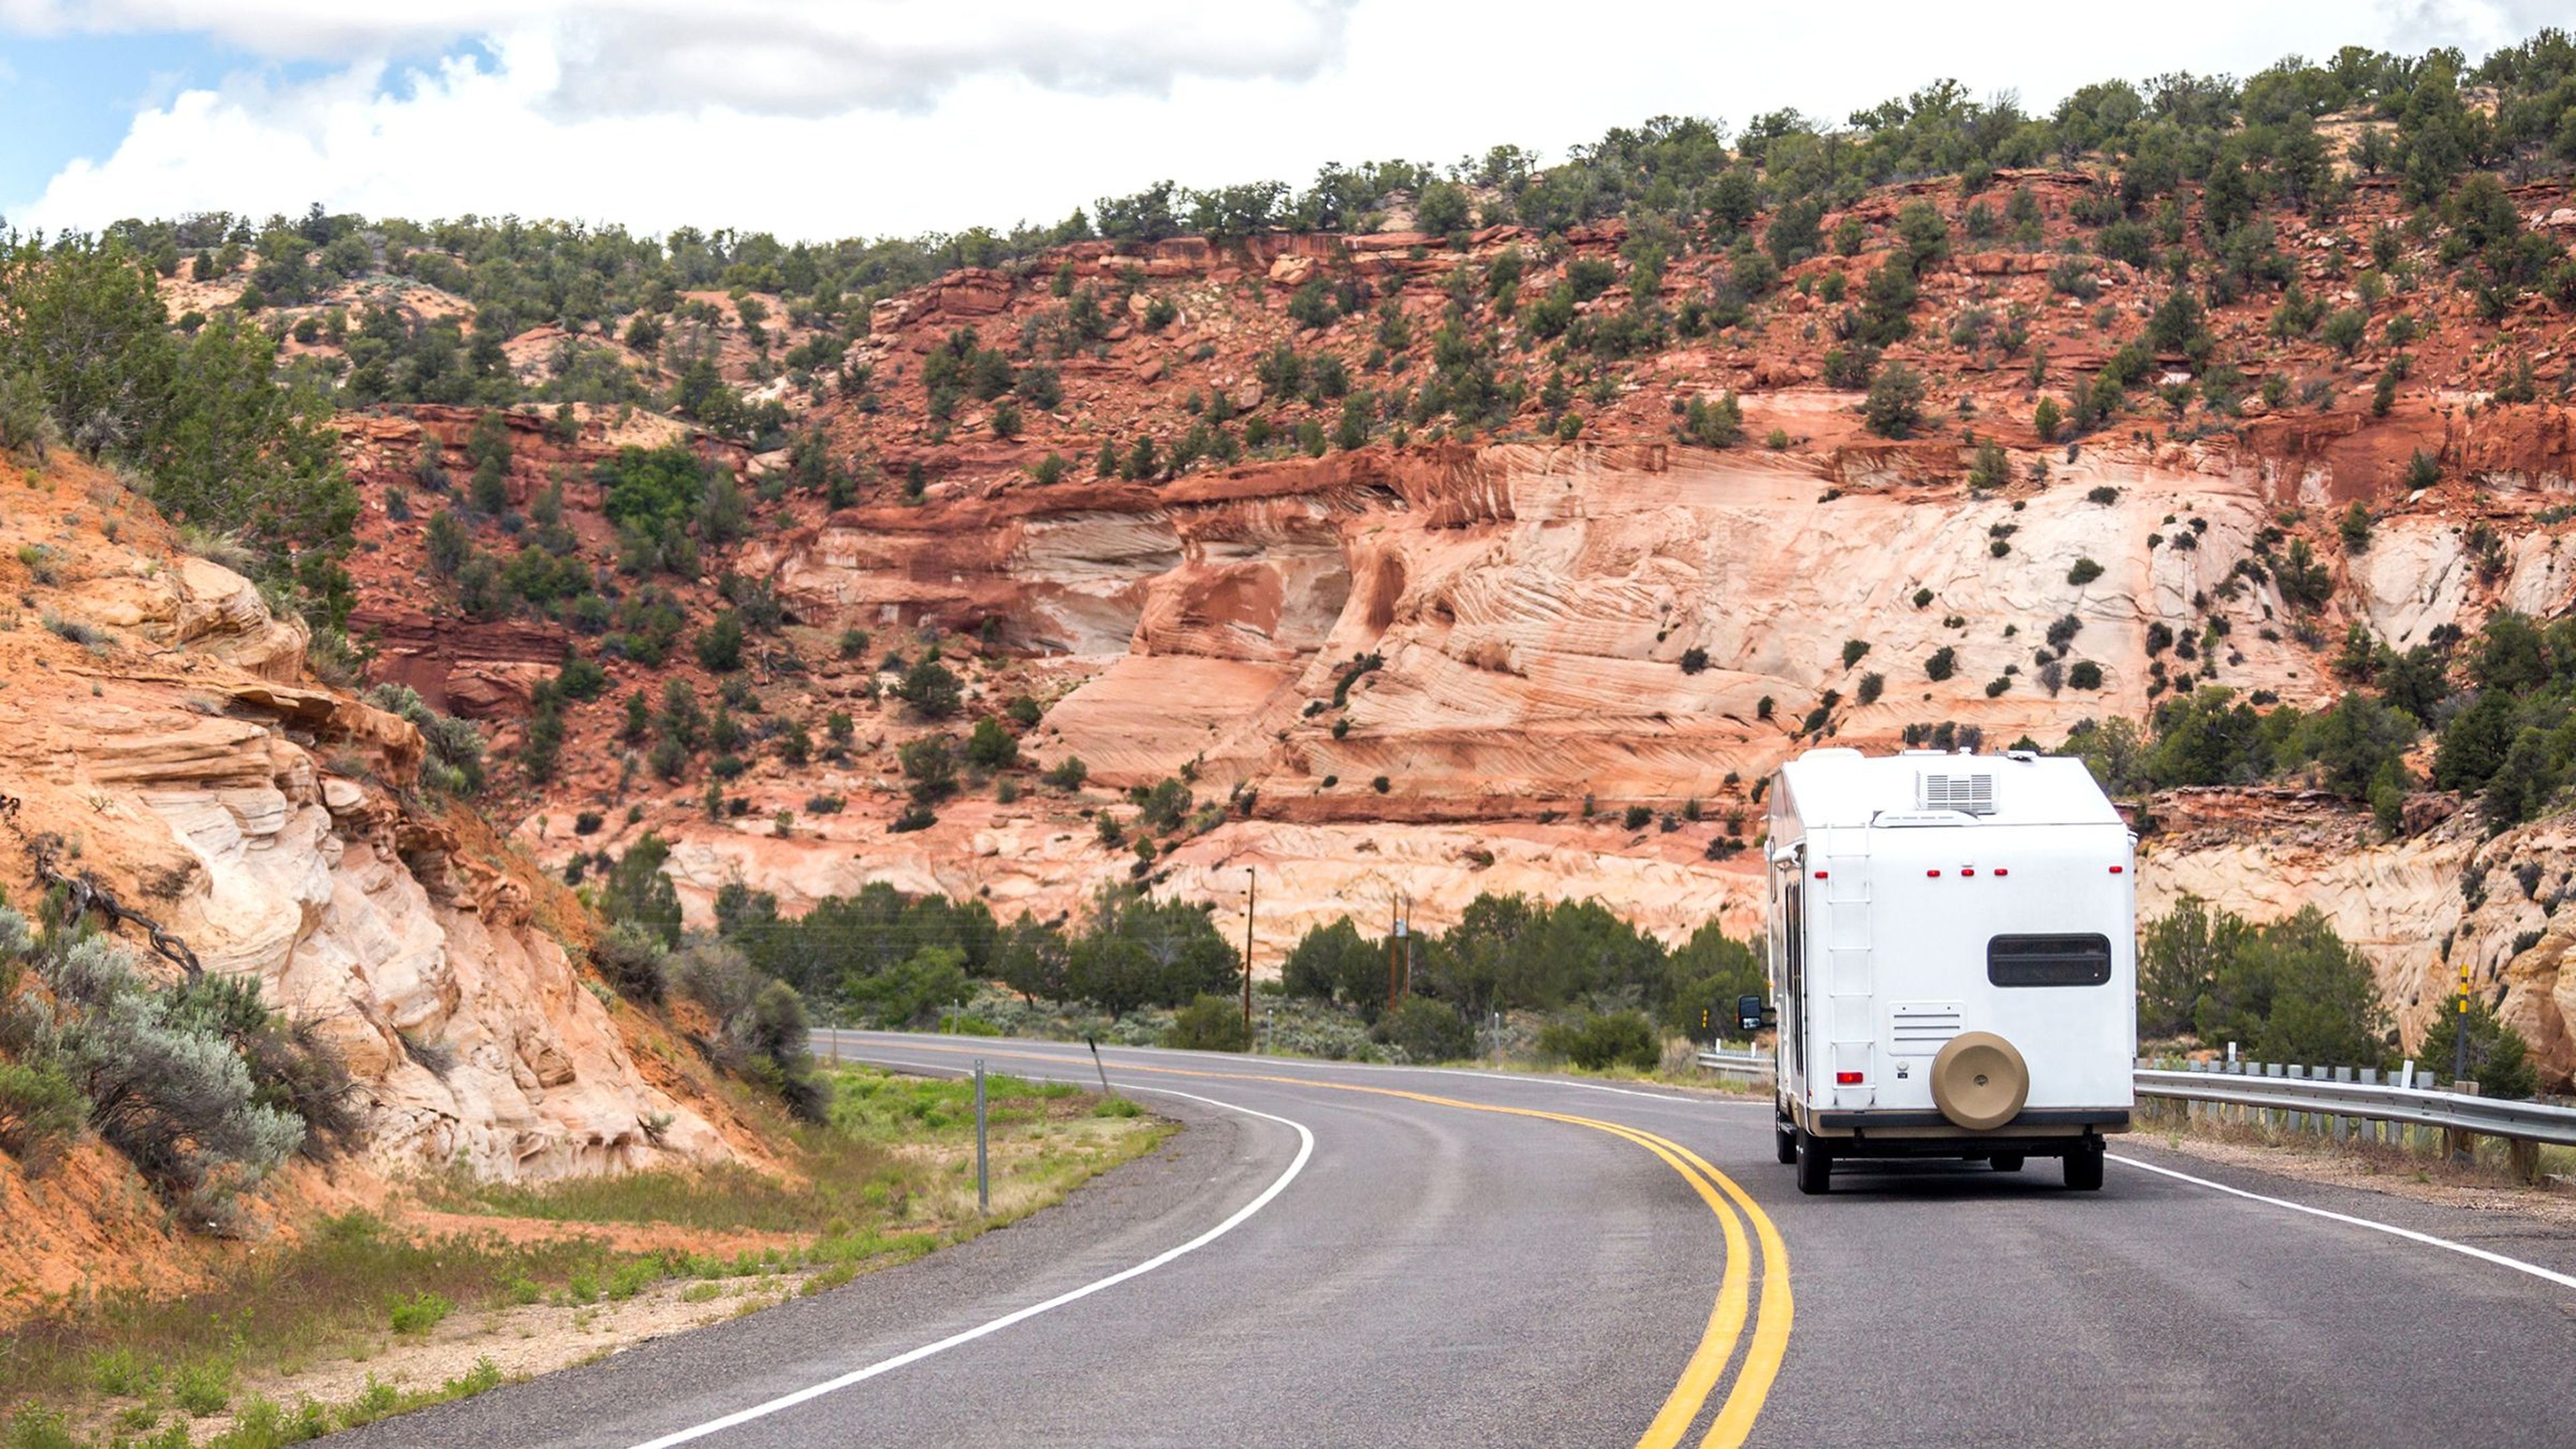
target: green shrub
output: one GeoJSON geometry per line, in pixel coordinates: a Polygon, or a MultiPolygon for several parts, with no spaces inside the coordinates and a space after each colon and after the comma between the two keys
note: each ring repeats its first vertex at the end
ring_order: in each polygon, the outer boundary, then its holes
{"type": "Polygon", "coordinates": [[[1928,657],[1925,668],[1928,678],[1936,682],[1948,679],[1954,673],[1956,665],[1956,652],[1954,647],[1945,645],[1928,657]]]}
{"type": "Polygon", "coordinates": [[[694,648],[700,663],[712,673],[730,673],[741,669],[744,631],[740,617],[736,612],[728,610],[718,614],[708,627],[697,636],[694,648]]]}
{"type": "Polygon", "coordinates": [[[1563,1058],[1584,1070],[1601,1070],[1618,1064],[1645,1071],[1659,1064],[1662,1049],[1652,1022],[1640,1011],[1622,1011],[1609,1013],[1587,1013],[1575,1020],[1550,1022],[1539,1034],[1538,1047],[1544,1054],[1563,1058]]]}
{"type": "Polygon", "coordinates": [[[965,754],[971,764],[987,770],[1011,769],[1020,763],[1018,742],[995,717],[987,716],[977,721],[965,748],[965,754]]]}
{"type": "Polygon", "coordinates": [[[1162,1046],[1186,1049],[1242,1052],[1251,1048],[1251,1034],[1242,1017],[1239,1000],[1219,995],[1202,993],[1176,1014],[1172,1026],[1163,1034],[1162,1046]]]}
{"type": "Polygon", "coordinates": [[[1392,1011],[1382,1012],[1372,1030],[1372,1039],[1396,1049],[1410,1062],[1427,1063],[1467,1059],[1477,1054],[1474,1028],[1454,1006],[1419,994],[1405,997],[1392,1011]]]}
{"type": "Polygon", "coordinates": [[[1922,423],[1922,405],[1928,386],[1919,373],[1904,363],[1889,363],[1871,382],[1863,408],[1864,420],[1870,431],[1891,439],[1902,439],[1910,436],[1922,423]]]}
{"type": "Polygon", "coordinates": [[[2039,399],[2034,408],[2033,419],[2034,428],[2042,442],[2054,442],[2063,421],[2062,409],[2053,397],[2044,396],[2039,399]]]}
{"type": "Polygon", "coordinates": [[[449,1300],[437,1294],[424,1291],[394,1299],[389,1309],[390,1325],[393,1332],[404,1335],[425,1335],[452,1313],[455,1305],[449,1300]]]}
{"type": "MultiPolygon", "coordinates": [[[[2526,1043],[2519,1033],[2496,1016],[2489,1002],[2472,998],[2465,1020],[2468,1043],[2468,1079],[2477,1081],[2482,1096],[2520,1101],[2532,1097],[2541,1086],[2526,1043]]],[[[2454,1001],[2429,1030],[2423,1052],[2439,1061],[2450,1061],[2463,1017],[2454,1001]]]]}
{"type": "Polygon", "coordinates": [[[233,1368],[230,1362],[221,1360],[206,1360],[183,1367],[172,1377],[170,1385],[173,1400],[182,1411],[194,1417],[205,1417],[222,1413],[231,1402],[233,1387],[233,1368]]]}
{"type": "Polygon", "coordinates": [[[2376,1065],[2382,1060],[2389,1020],[2368,961],[2342,940],[2328,921],[2312,906],[2283,921],[2255,926],[2186,895],[2162,918],[2142,924],[2139,958],[2141,1031],[2163,1036],[2188,1026],[2205,1043],[2239,1041],[2251,1057],[2313,1065],[2376,1065]]]}
{"type": "Polygon", "coordinates": [[[2070,569],[2067,578],[2068,583],[2080,587],[2098,579],[2104,572],[2103,566],[2088,557],[2080,557],[2070,569]]]}
{"type": "Polygon", "coordinates": [[[88,1113],[89,1103],[55,1063],[0,1063],[0,1148],[20,1160],[30,1176],[40,1175],[63,1147],[76,1138],[88,1113]]]}
{"type": "Polygon", "coordinates": [[[943,719],[955,715],[962,702],[962,685],[955,675],[933,659],[925,657],[906,669],[894,693],[927,719],[943,719]]]}

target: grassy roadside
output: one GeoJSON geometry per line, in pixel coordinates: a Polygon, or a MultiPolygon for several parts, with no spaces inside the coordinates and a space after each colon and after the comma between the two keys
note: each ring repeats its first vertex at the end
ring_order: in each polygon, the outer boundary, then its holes
{"type": "Polygon", "coordinates": [[[829,1126],[779,1129],[792,1175],[772,1176],[735,1165],[521,1186],[443,1180],[418,1184],[379,1212],[353,1212],[314,1224],[296,1242],[254,1255],[221,1287],[174,1300],[121,1295],[78,1302],[23,1324],[0,1343],[0,1449],[83,1449],[95,1445],[253,1449],[299,1442],[611,1352],[624,1342],[756,1309],[957,1243],[1055,1202],[1095,1174],[1149,1151],[1173,1128],[1127,1104],[1061,1085],[988,1077],[992,1212],[975,1212],[972,1085],[850,1068],[826,1076],[835,1093],[829,1126]]]}
{"type": "Polygon", "coordinates": [[[2523,1184],[2512,1176],[2502,1138],[2474,1137],[2470,1159],[2456,1163],[2443,1156],[2439,1132],[2410,1131],[2403,1144],[2349,1138],[2340,1142],[2315,1132],[2297,1132],[2256,1121],[2223,1121],[2210,1116],[2194,1120],[2178,1102],[2142,1097],[2135,1130],[2139,1138],[2176,1150],[2224,1157],[2259,1154],[2265,1164],[2292,1175],[2324,1181],[2342,1181],[2388,1189],[2479,1190],[2526,1198],[2570,1197],[2567,1189],[2551,1180],[2576,1178],[2576,1149],[2542,1146],[2539,1156],[2539,1183],[2523,1184]]]}

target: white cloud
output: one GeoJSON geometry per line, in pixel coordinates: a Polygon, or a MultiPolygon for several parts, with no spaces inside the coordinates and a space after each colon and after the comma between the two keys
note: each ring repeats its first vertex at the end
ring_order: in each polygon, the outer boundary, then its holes
{"type": "Polygon", "coordinates": [[[198,33],[261,58],[352,63],[445,50],[473,38],[546,45],[564,64],[553,103],[569,115],[632,114],[715,105],[745,112],[821,116],[861,107],[917,109],[969,77],[1018,76],[1048,90],[1162,93],[1180,77],[1304,77],[1337,58],[1351,0],[1137,0],[1085,5],[1049,0],[726,0],[721,5],[670,0],[380,0],[257,0],[212,6],[155,0],[111,0],[75,6],[60,0],[0,0],[0,28],[32,33],[198,33]]]}
{"type": "MultiPolygon", "coordinates": [[[[1180,4],[1063,6],[873,6],[900,20],[867,37],[846,20],[804,21],[783,7],[561,6],[519,25],[486,0],[345,21],[337,7],[253,0],[247,13],[276,20],[262,54],[338,57],[322,79],[289,85],[247,77],[144,108],[112,154],[69,163],[14,221],[57,229],[197,209],[293,213],[315,199],[332,209],[426,217],[474,212],[619,222],[650,232],[689,222],[823,238],[1041,221],[1166,176],[1201,185],[1269,177],[1303,181],[1322,162],[1398,155],[1443,162],[1506,141],[1551,152],[1655,114],[1711,114],[1735,123],[1783,106],[1833,118],[1949,74],[1980,94],[2013,89],[2035,111],[2089,80],[2178,70],[2251,72],[2290,52],[2325,56],[2341,45],[2484,48],[2527,34],[2530,6],[2517,0],[2385,1],[2363,10],[2341,0],[2168,0],[2150,28],[2113,14],[2053,13],[2042,23],[2008,0],[1959,0],[1935,13],[1897,0],[1747,10],[1596,0],[1571,18],[1560,3],[1498,0],[1472,12],[1409,0],[1353,0],[1347,7],[1260,0],[1200,21],[1180,4]],[[408,35],[471,33],[486,48],[420,68],[386,62],[408,35]],[[863,85],[846,77],[854,45],[879,58],[863,85]],[[1081,26],[1059,55],[1030,38],[1081,26]],[[869,99],[835,105],[827,95],[854,87],[869,99]]],[[[139,27],[180,7],[108,0],[105,23],[139,27]]],[[[30,0],[0,0],[0,27],[35,28],[30,0]]],[[[254,27],[237,6],[220,19],[170,23],[254,27]]]]}

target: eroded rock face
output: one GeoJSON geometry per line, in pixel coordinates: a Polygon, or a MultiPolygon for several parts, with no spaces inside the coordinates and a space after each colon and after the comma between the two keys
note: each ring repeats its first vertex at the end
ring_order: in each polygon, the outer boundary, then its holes
{"type": "Polygon", "coordinates": [[[305,632],[274,619],[245,580],[203,560],[180,559],[168,570],[97,575],[66,588],[63,609],[112,635],[90,652],[38,629],[0,635],[0,745],[20,832],[61,836],[69,858],[190,945],[208,972],[256,977],[271,1006],[313,1022],[341,1049],[363,1093],[367,1154],[385,1170],[442,1170],[455,1163],[501,1179],[546,1178],[732,1152],[702,1113],[647,1082],[604,1003],[586,988],[562,944],[532,921],[530,883],[379,783],[412,777],[422,744],[411,725],[330,691],[297,685],[305,632]]]}
{"type": "Polygon", "coordinates": [[[2371,825],[2367,813],[2325,796],[2292,791],[2186,790],[2158,796],[2151,805],[2160,827],[2142,848],[2138,906],[2143,920],[2160,914],[2188,893],[2256,922],[2278,920],[2312,904],[2373,964],[2381,991],[2410,1050],[2445,1051],[2439,1028],[2462,962],[2468,963],[2471,983],[2528,1042],[2543,1076],[2564,1083],[2576,1069],[2576,971],[2562,969],[2576,946],[2576,912],[2560,909],[2576,892],[2576,828],[2565,817],[2528,824],[2487,839],[2472,812],[2442,818],[2421,833],[2389,838],[2371,825]]]}
{"type": "Polygon", "coordinates": [[[82,579],[66,590],[65,607],[84,619],[104,626],[133,630],[146,639],[227,664],[254,678],[292,684],[302,675],[310,633],[301,621],[274,617],[251,581],[212,560],[179,554],[168,561],[82,579]]]}
{"type": "MultiPolygon", "coordinates": [[[[1878,673],[1879,701],[1836,713],[1844,741],[1888,741],[1913,722],[1979,724],[1994,738],[2061,733],[2070,711],[2140,714],[2149,699],[2148,622],[2196,633],[2201,599],[2233,590],[2225,672],[2263,679],[2291,699],[2325,694],[2301,650],[2260,627],[2279,603],[2269,584],[2230,579],[2272,506],[2261,476],[2220,463],[2078,463],[2037,494],[1983,498],[1919,483],[1882,458],[1869,491],[1845,492],[1804,463],[1659,446],[1508,446],[1275,465],[1162,486],[1080,485],[921,509],[854,511],[748,551],[798,618],[826,628],[999,623],[1007,640],[1098,665],[1048,721],[1104,784],[1150,783],[1194,762],[1211,782],[1259,781],[1271,808],[1331,816],[1320,781],[1391,778],[1397,801],[1713,798],[1729,773],[1756,779],[1791,749],[1790,727],[1831,692],[1846,707],[1878,673]],[[2041,682],[2046,630],[2067,615],[2080,625],[2059,668],[2090,660],[2103,671],[2103,690],[2054,694],[2041,682]],[[1347,728],[1306,712],[1363,653],[1384,661],[1348,693],[1347,728]],[[1928,661],[1946,647],[1951,677],[1931,680],[1928,661]],[[2069,570],[2089,557],[2103,572],[2077,585],[2069,570]]],[[[2385,553],[2390,598],[2434,590],[2394,539],[2385,553]]]]}

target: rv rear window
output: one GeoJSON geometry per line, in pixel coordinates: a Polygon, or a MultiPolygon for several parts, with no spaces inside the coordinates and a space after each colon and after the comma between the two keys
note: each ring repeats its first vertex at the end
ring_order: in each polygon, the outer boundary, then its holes
{"type": "Polygon", "coordinates": [[[1989,982],[2000,987],[2088,986],[2106,984],[2111,978],[2111,952],[2108,937],[2098,934],[2008,935],[1991,938],[1988,953],[1989,982]]]}

